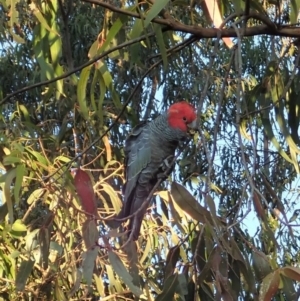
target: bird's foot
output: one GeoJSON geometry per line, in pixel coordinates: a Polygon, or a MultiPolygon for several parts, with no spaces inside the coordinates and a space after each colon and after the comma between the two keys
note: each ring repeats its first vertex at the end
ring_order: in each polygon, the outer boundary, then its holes
{"type": "Polygon", "coordinates": [[[173,158],[174,160],[174,156],[172,155],[164,159],[162,163],[161,162],[160,171],[161,171],[157,176],[158,179],[166,179],[171,171],[174,165],[173,158]],[[166,173],[167,171],[167,175],[166,173]]]}

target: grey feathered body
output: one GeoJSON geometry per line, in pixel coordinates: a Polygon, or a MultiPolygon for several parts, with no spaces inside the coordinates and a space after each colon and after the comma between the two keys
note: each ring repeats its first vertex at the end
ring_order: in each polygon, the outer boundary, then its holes
{"type": "MultiPolygon", "coordinates": [[[[170,157],[174,155],[180,141],[186,139],[186,133],[179,129],[171,128],[168,124],[166,113],[159,116],[151,122],[141,124],[134,128],[132,132],[125,141],[125,174],[126,182],[123,187],[124,202],[123,207],[118,217],[123,218],[129,216],[138,211],[146,200],[149,194],[158,180],[158,175],[163,173],[163,163],[166,158],[170,162],[170,157]]],[[[133,232],[132,236],[135,241],[138,238],[142,221],[147,208],[143,208],[136,216],[130,218],[129,231],[133,232]]]]}

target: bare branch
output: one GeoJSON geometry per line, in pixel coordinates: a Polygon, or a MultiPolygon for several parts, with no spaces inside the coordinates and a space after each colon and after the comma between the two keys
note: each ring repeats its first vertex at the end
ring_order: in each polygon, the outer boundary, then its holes
{"type": "MultiPolygon", "coordinates": [[[[200,26],[194,25],[186,25],[174,19],[170,18],[166,19],[158,18],[154,18],[151,22],[167,26],[166,27],[166,30],[171,30],[193,34],[199,38],[216,38],[219,34],[221,38],[226,37],[237,37],[237,33],[235,29],[231,28],[220,29],[216,28],[204,28],[200,26]]],[[[291,37],[300,37],[300,28],[297,26],[289,26],[283,27],[274,23],[265,15],[257,13],[252,12],[245,18],[249,19],[251,18],[259,20],[265,24],[246,28],[244,32],[243,31],[243,36],[253,36],[265,34],[269,35],[273,35],[291,37]]],[[[141,16],[137,13],[117,7],[109,3],[98,0],[83,0],[81,1],[86,2],[101,6],[112,11],[129,16],[136,18],[141,18],[141,16]]],[[[241,13],[230,16],[229,17],[231,20],[233,16],[236,17],[241,16],[245,13],[241,13]]]]}

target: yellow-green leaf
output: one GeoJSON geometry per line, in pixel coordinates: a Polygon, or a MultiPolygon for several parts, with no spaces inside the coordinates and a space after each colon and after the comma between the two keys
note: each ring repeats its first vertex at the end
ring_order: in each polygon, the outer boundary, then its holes
{"type": "Polygon", "coordinates": [[[27,227],[26,226],[22,221],[23,220],[19,219],[17,220],[16,220],[12,226],[12,230],[18,232],[23,232],[27,231],[27,227]]]}
{"type": "Polygon", "coordinates": [[[132,279],[133,281],[132,277],[125,267],[123,263],[117,255],[117,254],[112,251],[108,251],[108,257],[111,264],[115,272],[121,277],[124,282],[129,288],[134,295],[141,298],[143,293],[140,288],[134,285],[132,279]]]}
{"type": "Polygon", "coordinates": [[[43,194],[45,190],[43,189],[45,188],[41,188],[34,190],[30,195],[27,200],[28,205],[30,205],[34,202],[35,202],[40,199],[40,198],[43,194]]]}
{"type": "Polygon", "coordinates": [[[20,203],[19,202],[20,195],[20,191],[22,186],[23,179],[26,170],[25,165],[21,164],[18,164],[16,168],[16,177],[14,189],[14,196],[16,204],[20,203]]]}
{"type": "Polygon", "coordinates": [[[82,70],[81,73],[78,84],[77,89],[77,97],[80,109],[80,111],[85,120],[88,120],[89,118],[89,112],[86,99],[86,90],[89,77],[92,66],[93,65],[90,65],[82,70]]]}
{"type": "Polygon", "coordinates": [[[158,1],[155,1],[151,8],[147,14],[144,24],[145,29],[148,25],[149,25],[152,20],[153,19],[158,16],[162,9],[166,7],[170,0],[162,0],[158,1]]]}

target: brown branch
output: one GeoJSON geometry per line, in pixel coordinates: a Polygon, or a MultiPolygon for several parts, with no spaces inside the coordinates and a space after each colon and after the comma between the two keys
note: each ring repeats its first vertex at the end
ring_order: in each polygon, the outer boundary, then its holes
{"type": "MultiPolygon", "coordinates": [[[[235,29],[231,28],[220,29],[216,28],[204,28],[200,26],[194,25],[186,25],[175,20],[170,18],[166,19],[158,18],[154,18],[151,22],[167,26],[166,27],[166,30],[171,30],[183,32],[192,34],[200,38],[216,38],[219,34],[221,38],[226,37],[237,37],[237,33],[235,29]]],[[[252,18],[262,21],[265,24],[246,28],[242,36],[253,36],[265,34],[269,35],[273,35],[291,37],[300,37],[300,28],[296,26],[283,27],[278,27],[275,23],[271,22],[267,16],[261,14],[255,13],[250,13],[247,17],[247,19],[252,18]]],[[[111,11],[136,18],[142,18],[139,14],[131,11],[120,8],[106,2],[98,0],[81,0],[84,2],[90,3],[101,6],[111,11]]],[[[236,14],[236,16],[242,16],[243,12],[239,14],[236,14]]]]}

